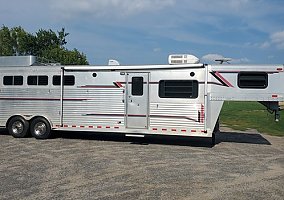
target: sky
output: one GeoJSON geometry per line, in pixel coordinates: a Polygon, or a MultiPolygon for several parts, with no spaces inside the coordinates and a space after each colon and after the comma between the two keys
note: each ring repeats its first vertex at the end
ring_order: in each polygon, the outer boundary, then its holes
{"type": "Polygon", "coordinates": [[[116,59],[122,64],[167,64],[168,54],[192,54],[198,57],[203,63],[212,63],[216,59],[224,57],[232,59],[231,63],[268,64],[284,64],[284,0],[43,0],[0,0],[0,24],[10,27],[20,26],[30,33],[34,33],[40,29],[49,29],[56,31],[64,27],[66,31],[71,34],[67,36],[67,49],[77,48],[81,52],[85,53],[90,64],[99,65],[107,65],[109,59],[116,59]]]}

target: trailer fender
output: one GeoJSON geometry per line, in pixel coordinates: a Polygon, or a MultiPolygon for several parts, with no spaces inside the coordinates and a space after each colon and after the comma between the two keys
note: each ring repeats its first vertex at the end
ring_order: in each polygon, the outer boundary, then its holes
{"type": "Polygon", "coordinates": [[[38,117],[42,117],[46,119],[49,123],[52,128],[53,126],[53,124],[52,123],[47,116],[43,115],[37,115],[35,116],[31,115],[15,114],[11,116],[6,122],[6,127],[7,127],[11,119],[17,116],[21,117],[27,121],[29,122],[38,117]]]}
{"type": "Polygon", "coordinates": [[[44,115],[35,115],[37,116],[32,116],[29,120],[31,123],[35,118],[39,118],[40,117],[45,119],[45,121],[46,119],[52,128],[53,126],[53,125],[51,121],[52,120],[48,120],[50,119],[46,116],[44,115]]]}

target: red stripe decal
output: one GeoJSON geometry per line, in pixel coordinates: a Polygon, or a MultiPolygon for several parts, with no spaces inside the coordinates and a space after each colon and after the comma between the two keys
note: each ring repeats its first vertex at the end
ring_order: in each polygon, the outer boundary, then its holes
{"type": "Polygon", "coordinates": [[[97,126],[97,128],[102,128],[102,126],[97,126]]]}
{"type": "Polygon", "coordinates": [[[117,87],[122,88],[124,86],[119,82],[114,82],[114,83],[117,87]]]}
{"type": "Polygon", "coordinates": [[[176,129],[171,129],[171,131],[176,132],[178,130],[176,129]]]}
{"type": "Polygon", "coordinates": [[[272,95],[272,98],[277,98],[278,96],[279,95],[274,95],[276,94],[272,95]]]}
{"type": "Polygon", "coordinates": [[[94,128],[94,126],[89,126],[89,128],[94,128]]]}
{"type": "Polygon", "coordinates": [[[112,85],[87,85],[83,86],[78,86],[81,88],[118,88],[116,86],[112,85]]]}
{"type": "Polygon", "coordinates": [[[80,128],[85,128],[85,126],[80,126],[80,128]]]}
{"type": "Polygon", "coordinates": [[[120,128],[116,126],[116,127],[113,128],[118,129],[120,128]]]}
{"type": "MultiPolygon", "coordinates": [[[[0,100],[18,100],[27,101],[25,100],[32,101],[60,101],[60,98],[31,98],[27,97],[25,98],[5,97],[1,97],[0,100]]],[[[90,99],[82,99],[70,98],[66,98],[62,100],[67,101],[85,101],[90,99]]]]}
{"type": "Polygon", "coordinates": [[[195,130],[191,130],[191,132],[198,132],[195,130]]]}
{"type": "Polygon", "coordinates": [[[162,129],[162,131],[167,131],[167,129],[162,129]]]}
{"type": "MultiPolygon", "coordinates": [[[[191,118],[187,116],[178,116],[162,115],[151,115],[148,117],[159,118],[170,118],[185,119],[190,120],[196,122],[198,122],[198,120],[191,118]]],[[[110,116],[125,117],[125,114],[116,114],[100,113],[86,113],[88,114],[84,114],[84,116],[110,116]]],[[[147,115],[137,115],[129,114],[126,116],[131,117],[147,117],[147,115]]]]}
{"type": "Polygon", "coordinates": [[[110,126],[106,126],[107,129],[110,129],[110,126]]]}
{"type": "Polygon", "coordinates": [[[76,128],[76,125],[72,125],[72,128],[76,128]]]}
{"type": "Polygon", "coordinates": [[[181,132],[186,132],[186,130],[181,130],[181,132]]]}
{"type": "Polygon", "coordinates": [[[215,73],[217,77],[218,77],[229,87],[235,87],[227,80],[218,72],[217,72],[215,73]]]}
{"type": "Polygon", "coordinates": [[[151,129],[154,131],[155,131],[159,130],[156,128],[151,129]]]}
{"type": "Polygon", "coordinates": [[[66,128],[69,126],[67,125],[62,126],[66,128]]]}

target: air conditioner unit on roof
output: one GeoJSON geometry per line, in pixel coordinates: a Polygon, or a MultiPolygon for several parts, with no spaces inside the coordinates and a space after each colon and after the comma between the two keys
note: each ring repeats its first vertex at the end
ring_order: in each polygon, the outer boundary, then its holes
{"type": "Polygon", "coordinates": [[[200,60],[196,56],[188,54],[171,54],[173,55],[169,55],[168,60],[169,64],[173,65],[184,64],[198,64],[200,60]]]}

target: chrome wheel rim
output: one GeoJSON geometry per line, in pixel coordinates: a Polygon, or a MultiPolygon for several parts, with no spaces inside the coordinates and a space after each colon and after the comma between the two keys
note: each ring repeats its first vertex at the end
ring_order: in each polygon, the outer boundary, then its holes
{"type": "Polygon", "coordinates": [[[45,123],[41,122],[40,122],[36,123],[36,124],[34,128],[34,131],[35,135],[41,136],[42,135],[46,133],[46,127],[45,123]]]}
{"type": "Polygon", "coordinates": [[[17,135],[22,133],[24,129],[24,124],[22,122],[18,121],[17,121],[13,123],[12,126],[12,131],[14,134],[18,134],[17,135]]]}

